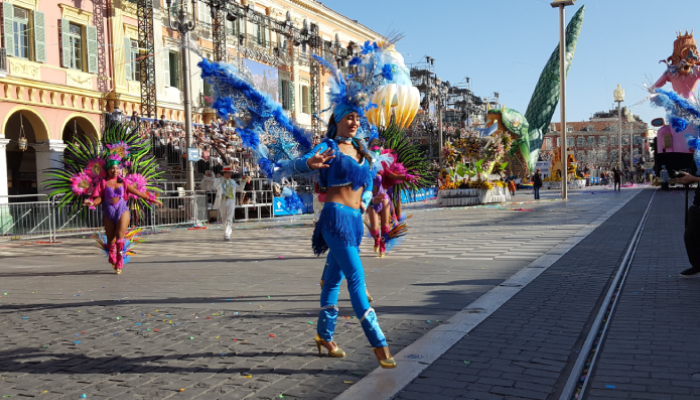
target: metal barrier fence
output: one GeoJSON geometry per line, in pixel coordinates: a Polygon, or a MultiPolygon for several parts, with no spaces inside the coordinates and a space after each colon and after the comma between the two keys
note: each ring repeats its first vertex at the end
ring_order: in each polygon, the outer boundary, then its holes
{"type": "MultiPolygon", "coordinates": [[[[77,210],[72,210],[66,207],[62,209],[58,208],[59,198],[54,198],[42,201],[18,203],[0,203],[0,242],[15,240],[29,240],[46,238],[53,242],[57,237],[87,234],[102,231],[103,227],[103,217],[100,205],[94,210],[82,207],[77,210]]],[[[139,227],[154,229],[158,227],[192,225],[207,221],[207,205],[206,196],[192,193],[181,196],[165,196],[158,199],[163,203],[163,207],[145,210],[140,216],[135,213],[131,213],[131,225],[139,227]]]]}

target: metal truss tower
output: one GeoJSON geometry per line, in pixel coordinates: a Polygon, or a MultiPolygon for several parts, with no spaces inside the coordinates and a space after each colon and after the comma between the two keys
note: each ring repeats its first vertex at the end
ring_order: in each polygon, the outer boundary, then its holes
{"type": "MultiPolygon", "coordinates": [[[[311,60],[310,63],[310,74],[312,93],[310,102],[311,108],[311,115],[315,116],[320,110],[321,85],[320,84],[320,67],[318,62],[311,60]]],[[[322,57],[321,48],[322,41],[319,35],[319,27],[315,24],[311,24],[309,45],[311,49],[311,54],[316,54],[322,57]]],[[[320,135],[322,130],[322,124],[318,117],[312,117],[312,128],[315,135],[320,135]]]]}
{"type": "Polygon", "coordinates": [[[157,118],[156,86],[155,65],[155,51],[153,21],[153,0],[137,0],[137,6],[139,45],[139,57],[141,57],[140,68],[141,100],[141,115],[150,118],[157,118]]]}

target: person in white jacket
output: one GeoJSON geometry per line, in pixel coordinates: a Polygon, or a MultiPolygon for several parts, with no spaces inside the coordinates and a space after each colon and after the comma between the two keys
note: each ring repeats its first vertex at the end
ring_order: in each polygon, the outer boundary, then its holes
{"type": "Polygon", "coordinates": [[[231,179],[233,170],[230,166],[225,166],[222,172],[224,177],[214,179],[213,185],[211,186],[217,190],[217,196],[214,204],[214,208],[219,210],[220,217],[225,229],[224,236],[224,240],[229,241],[230,239],[233,228],[233,222],[236,204],[236,193],[239,187],[235,180],[231,179]]]}

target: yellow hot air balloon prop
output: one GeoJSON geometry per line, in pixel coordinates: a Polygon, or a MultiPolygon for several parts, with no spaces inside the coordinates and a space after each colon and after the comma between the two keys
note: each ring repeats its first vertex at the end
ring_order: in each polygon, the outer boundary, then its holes
{"type": "Polygon", "coordinates": [[[373,96],[371,101],[379,106],[366,113],[369,123],[375,126],[388,126],[394,114],[398,128],[408,127],[416,116],[420,103],[420,93],[411,83],[409,72],[405,64],[403,56],[396,50],[394,44],[378,44],[383,49],[380,59],[382,63],[381,68],[391,68],[392,79],[386,79],[373,96]]]}

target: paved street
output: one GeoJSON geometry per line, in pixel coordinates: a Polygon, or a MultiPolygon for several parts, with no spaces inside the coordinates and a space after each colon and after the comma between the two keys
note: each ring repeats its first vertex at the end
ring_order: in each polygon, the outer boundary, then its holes
{"type": "MultiPolygon", "coordinates": [[[[221,229],[191,230],[177,229],[167,234],[149,236],[121,277],[113,274],[103,254],[87,239],[65,239],[58,245],[0,246],[0,318],[3,334],[0,340],[0,395],[61,399],[88,398],[111,399],[266,399],[277,398],[330,399],[358,384],[377,364],[350,305],[347,293],[341,290],[340,315],[336,340],[349,356],[341,360],[317,356],[313,338],[318,309],[319,277],[324,262],[310,252],[311,221],[305,217],[292,220],[237,225],[232,243],[223,243],[221,229]]],[[[653,190],[627,189],[619,193],[599,188],[571,193],[569,202],[554,201],[555,192],[544,192],[544,202],[531,202],[529,194],[520,193],[517,200],[528,200],[507,205],[438,210],[426,204],[411,207],[410,232],[403,244],[385,259],[376,258],[368,240],[362,246],[362,256],[373,303],[394,355],[543,255],[578,238],[577,245],[428,368],[397,398],[546,398],[557,391],[558,377],[566,375],[567,362],[610,276],[653,190]],[[625,206],[587,237],[590,225],[613,207],[625,206]],[[518,349],[527,360],[516,357],[513,348],[529,345],[518,349]],[[537,338],[539,345],[528,344],[525,336],[537,338]]],[[[681,259],[674,267],[675,274],[685,265],[681,259]]],[[[675,238],[675,252],[683,243],[675,238]]]]}

